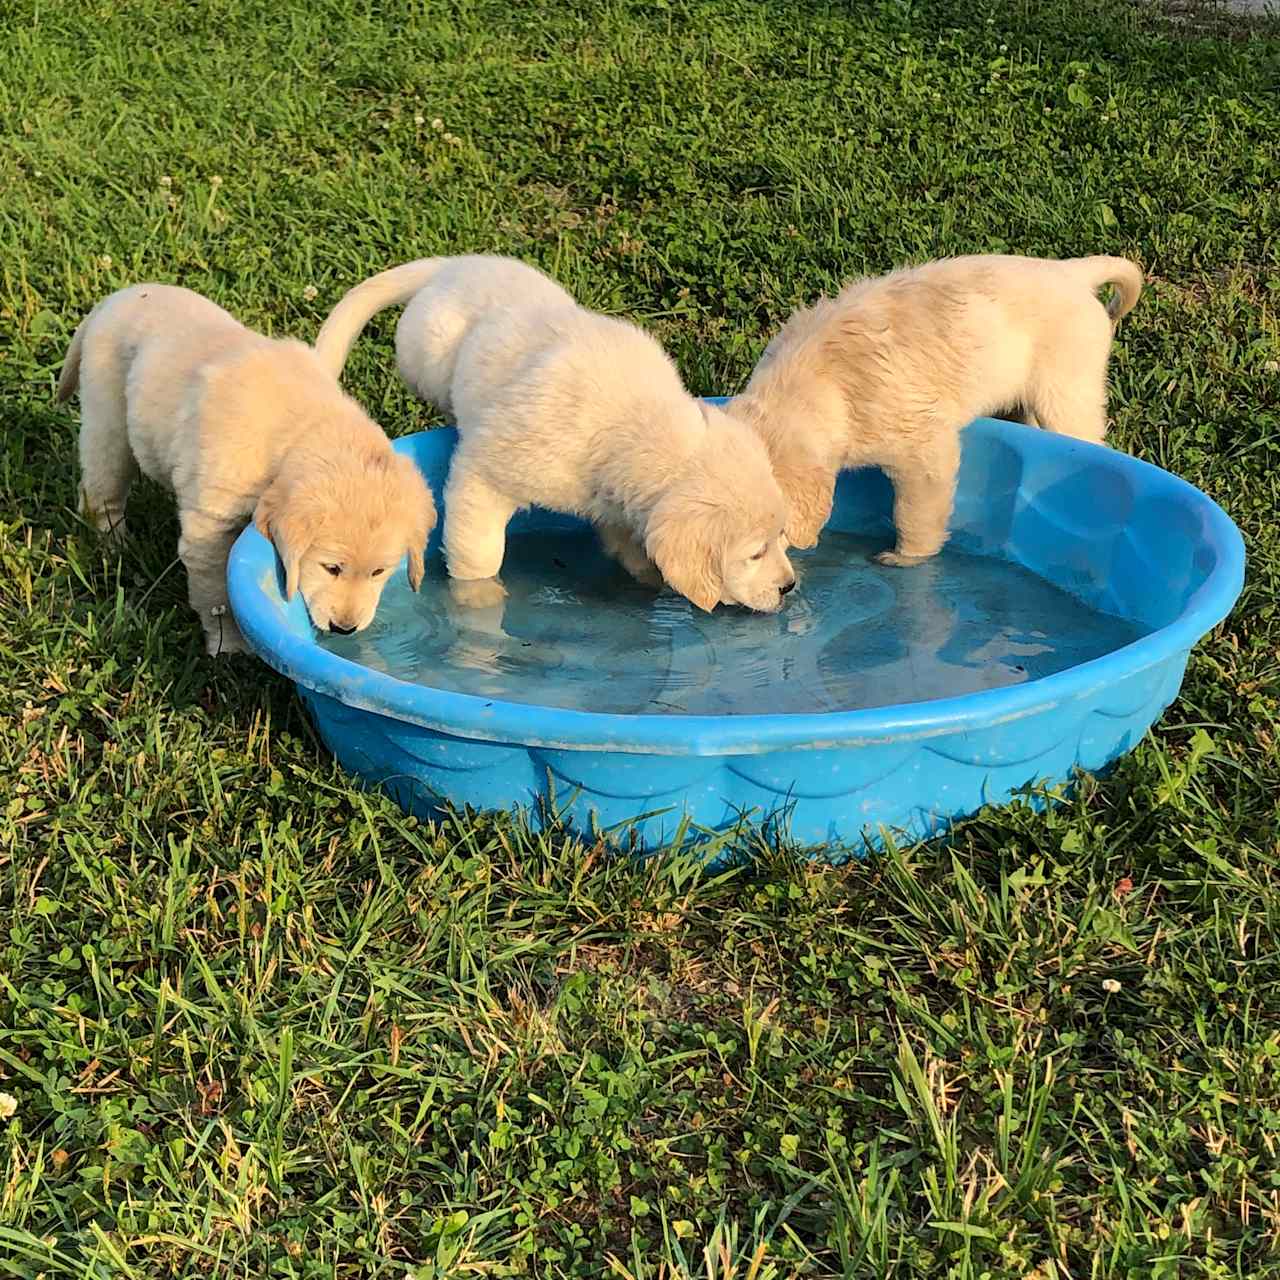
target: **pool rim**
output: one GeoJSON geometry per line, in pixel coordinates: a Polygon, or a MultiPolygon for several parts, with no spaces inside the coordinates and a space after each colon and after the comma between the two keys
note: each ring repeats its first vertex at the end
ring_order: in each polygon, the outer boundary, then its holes
{"type": "MultiPolygon", "coordinates": [[[[1231,611],[1244,585],[1245,549],[1240,531],[1217,503],[1185,480],[1130,455],[1023,425],[985,418],[965,428],[995,435],[1020,453],[1032,449],[1082,450],[1106,459],[1109,469],[1140,472],[1144,496],[1164,497],[1201,515],[1200,539],[1215,552],[1215,564],[1174,621],[1100,657],[1018,685],[914,703],[840,711],[740,715],[614,714],[498,700],[404,681],[332,654],[316,643],[314,630],[300,636],[284,622],[281,608],[270,601],[263,582],[273,582],[279,592],[280,573],[273,545],[250,524],[234,543],[227,569],[232,608],[250,648],[267,664],[298,685],[352,707],[460,739],[552,750],[599,751],[677,756],[757,755],[788,750],[815,750],[925,739],[1009,723],[1085,697],[1184,654],[1231,611]]],[[[424,436],[457,437],[453,428],[438,428],[397,439],[397,451],[412,453],[407,443],[424,436]]]]}

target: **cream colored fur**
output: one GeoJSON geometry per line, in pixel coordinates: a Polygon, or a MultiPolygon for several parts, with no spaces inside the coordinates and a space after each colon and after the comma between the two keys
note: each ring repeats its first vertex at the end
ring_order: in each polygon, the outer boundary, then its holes
{"type": "Polygon", "coordinates": [[[59,402],[81,391],[81,509],[103,532],[122,532],[127,494],[138,469],[176,494],[181,531],[179,553],[188,573],[190,603],[201,619],[210,653],[243,651],[245,645],[227,605],[226,562],[232,543],[250,517],[273,540],[286,569],[286,595],[300,591],[318,629],[358,630],[370,624],[388,576],[407,553],[411,585],[420,584],[426,542],[436,519],[430,492],[412,462],[394,454],[385,435],[344,392],[309,347],[297,341],[267,339],[250,331],[216,305],[189,290],[144,283],[115,293],[96,306],[73,336],[58,388],[59,402]]]}
{"type": "Polygon", "coordinates": [[[895,489],[896,547],[879,557],[885,564],[912,565],[939,552],[946,539],[960,456],[959,431],[974,418],[1019,406],[1029,421],[1080,439],[1103,443],[1106,430],[1106,373],[1114,323],[1135,305],[1143,285],[1140,269],[1122,258],[1098,257],[1059,261],[1007,256],[973,256],[940,261],[851,284],[839,294],[793,316],[768,346],[743,393],[728,406],[730,413],[753,425],[765,442],[789,504],[787,534],[793,546],[812,546],[830,515],[835,478],[841,469],[873,465],[886,471],[895,489]],[[1106,283],[1117,289],[1108,308],[1100,304],[1096,292],[1106,283]]]}
{"type": "Polygon", "coordinates": [[[337,306],[317,337],[316,352],[334,373],[339,372],[352,342],[376,310],[407,301],[396,335],[397,363],[403,378],[421,397],[454,416],[460,433],[445,492],[444,544],[455,596],[461,603],[486,607],[500,603],[506,525],[517,510],[532,505],[585,517],[599,529],[605,548],[640,579],[660,578],[705,611],[723,603],[776,612],[794,581],[783,538],[785,503],[759,438],[749,428],[688,395],[674,366],[653,339],[631,324],[587,311],[541,272],[509,258],[468,256],[425,260],[396,267],[355,287],[337,306]]]}

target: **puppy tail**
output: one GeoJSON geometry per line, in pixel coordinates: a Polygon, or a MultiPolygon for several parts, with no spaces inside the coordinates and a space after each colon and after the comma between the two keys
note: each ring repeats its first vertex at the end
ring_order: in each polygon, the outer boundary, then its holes
{"type": "Polygon", "coordinates": [[[1123,258],[1099,255],[1073,260],[1071,264],[1085,279],[1093,292],[1108,284],[1114,287],[1114,292],[1106,307],[1113,324],[1118,323],[1137,303],[1143,287],[1143,273],[1137,265],[1123,258]]]}
{"type": "Polygon", "coordinates": [[[55,402],[62,405],[75,394],[79,387],[81,359],[85,331],[88,320],[87,316],[76,329],[68,349],[60,375],[55,395],[55,402]]]}
{"type": "Polygon", "coordinates": [[[448,259],[439,257],[413,261],[385,271],[368,279],[347,292],[326,319],[317,336],[314,348],[322,363],[336,376],[340,376],[352,345],[370,319],[383,309],[405,303],[424,287],[448,259]]]}

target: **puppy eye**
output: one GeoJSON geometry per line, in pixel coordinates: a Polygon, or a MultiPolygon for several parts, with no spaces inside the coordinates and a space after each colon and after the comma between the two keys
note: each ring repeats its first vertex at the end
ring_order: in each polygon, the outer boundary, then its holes
{"type": "Polygon", "coordinates": [[[758,561],[763,559],[767,553],[767,546],[749,557],[753,561],[758,561]]]}
{"type": "Polygon", "coordinates": [[[326,572],[335,577],[341,576],[342,568],[340,565],[334,564],[326,564],[322,566],[326,572]]]}
{"type": "Polygon", "coordinates": [[[380,576],[384,574],[386,568],[380,567],[373,570],[370,576],[375,578],[380,576]]]}

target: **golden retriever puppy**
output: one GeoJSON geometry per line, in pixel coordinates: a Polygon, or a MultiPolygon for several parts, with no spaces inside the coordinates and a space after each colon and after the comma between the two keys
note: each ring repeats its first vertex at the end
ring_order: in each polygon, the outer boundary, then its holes
{"type": "Polygon", "coordinates": [[[830,514],[837,472],[870,464],[886,471],[894,487],[896,547],[877,558],[887,565],[912,565],[935,555],[946,541],[960,457],[959,431],[976,417],[1020,407],[1026,420],[1079,439],[1103,443],[1106,429],[1106,372],[1114,324],[1134,306],[1142,289],[1141,269],[1124,259],[1101,256],[1062,261],[1009,256],[974,256],[945,260],[861,281],[793,316],[767,347],[743,394],[729,403],[728,412],[753,426],[765,442],[790,507],[786,535],[796,547],[812,547],[830,514]],[[1096,292],[1106,283],[1116,288],[1108,307],[1101,304],[1096,292]]]}
{"type": "Polygon", "coordinates": [[[250,517],[273,542],[285,567],[287,597],[300,590],[315,627],[346,634],[369,625],[388,577],[407,553],[409,581],[416,590],[422,578],[424,549],[436,518],[430,491],[412,462],[394,453],[386,436],[342,390],[308,345],[255,335],[214,303],[186,289],[142,283],[120,291],[99,303],[79,326],[70,345],[56,394],[60,403],[80,389],[80,509],[101,531],[122,532],[127,494],[138,469],[175,493],[180,523],[179,555],[187,570],[190,602],[200,618],[210,654],[244,651],[245,645],[228,607],[226,568],[230,547],[250,517]]]}
{"type": "Polygon", "coordinates": [[[783,537],[785,502],[759,437],[749,428],[688,395],[674,366],[656,342],[634,325],[585,310],[543,273],[512,259],[484,256],[426,259],[391,269],[354,288],[341,300],[317,336],[316,352],[334,374],[340,372],[352,343],[373,313],[408,301],[395,336],[400,374],[419,396],[454,416],[459,435],[445,492],[444,547],[456,601],[479,608],[499,604],[505,593],[497,577],[504,559],[506,526],[516,510],[534,505],[583,517],[598,527],[605,549],[641,580],[664,581],[704,611],[724,602],[767,613],[777,611],[795,582],[783,537]]]}

